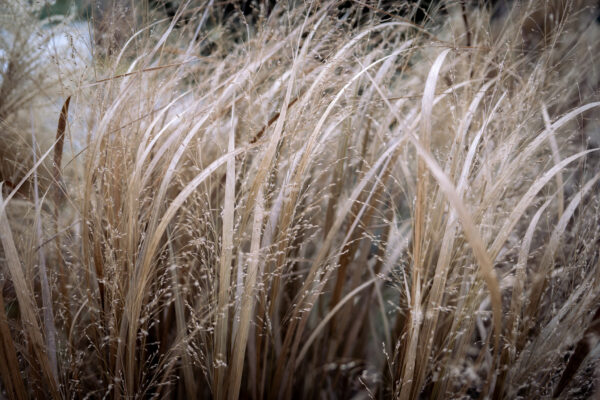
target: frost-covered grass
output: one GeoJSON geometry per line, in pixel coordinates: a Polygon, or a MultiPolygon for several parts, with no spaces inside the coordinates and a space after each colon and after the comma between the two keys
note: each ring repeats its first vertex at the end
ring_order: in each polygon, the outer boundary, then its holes
{"type": "Polygon", "coordinates": [[[587,397],[595,393],[600,315],[600,161],[598,131],[600,115],[600,31],[593,2],[528,0],[501,9],[451,2],[430,6],[425,20],[416,22],[416,9],[404,3],[381,11],[376,2],[276,4],[269,13],[264,5],[245,14],[212,1],[190,1],[172,19],[141,3],[126,20],[136,26],[131,37],[100,50],[89,37],[95,28],[65,23],[43,27],[30,3],[1,1],[2,39],[0,94],[0,240],[0,372],[2,395],[11,398],[344,398],[493,398],[587,397]]]}

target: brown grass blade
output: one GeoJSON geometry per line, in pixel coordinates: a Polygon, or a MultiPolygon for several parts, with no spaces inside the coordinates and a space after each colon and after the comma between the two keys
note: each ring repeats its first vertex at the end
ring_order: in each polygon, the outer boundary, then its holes
{"type": "MultiPolygon", "coordinates": [[[[62,182],[61,171],[62,157],[64,144],[64,140],[65,132],[67,124],[68,113],[71,96],[68,96],[63,105],[59,117],[57,129],[56,134],[56,143],[54,147],[54,162],[53,166],[54,178],[57,185],[62,182]]],[[[59,195],[58,191],[55,196],[59,195]]]]}
{"type": "Polygon", "coordinates": [[[8,323],[4,301],[4,296],[3,291],[4,281],[0,285],[0,339],[2,343],[0,345],[0,374],[9,398],[12,399],[24,400],[28,398],[20,370],[17,357],[17,352],[13,342],[8,323]]]}

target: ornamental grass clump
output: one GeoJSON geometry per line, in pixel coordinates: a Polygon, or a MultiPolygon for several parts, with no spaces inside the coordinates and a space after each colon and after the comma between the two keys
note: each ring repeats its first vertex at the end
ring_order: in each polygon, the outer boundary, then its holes
{"type": "MultiPolygon", "coordinates": [[[[88,38],[74,37],[90,49],[91,56],[75,57],[75,44],[38,57],[35,72],[16,82],[10,79],[13,36],[2,36],[2,88],[10,82],[13,101],[0,100],[1,135],[0,268],[0,373],[2,394],[9,398],[353,398],[587,398],[596,393],[600,310],[600,197],[600,94],[598,10],[593,2],[528,0],[494,5],[465,2],[268,2],[241,6],[210,1],[122,4],[113,25],[92,11],[88,38]]],[[[18,18],[30,18],[44,34],[57,27],[37,18],[26,2],[18,2],[1,17],[19,31],[18,18]]]]}

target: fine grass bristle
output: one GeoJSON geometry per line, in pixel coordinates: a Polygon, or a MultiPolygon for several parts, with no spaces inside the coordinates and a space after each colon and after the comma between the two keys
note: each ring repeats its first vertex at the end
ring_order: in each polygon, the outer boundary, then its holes
{"type": "Polygon", "coordinates": [[[212,0],[109,2],[88,7],[76,1],[68,16],[48,16],[55,8],[39,3],[0,1],[0,398],[210,398],[225,399],[402,398],[591,398],[598,395],[600,271],[600,94],[598,5],[586,0],[355,2],[216,2],[212,0]]]}

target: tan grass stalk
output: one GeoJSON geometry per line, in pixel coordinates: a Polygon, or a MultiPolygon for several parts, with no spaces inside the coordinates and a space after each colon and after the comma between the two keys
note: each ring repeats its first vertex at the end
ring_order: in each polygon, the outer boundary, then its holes
{"type": "MultiPolygon", "coordinates": [[[[172,239],[169,234],[169,249],[171,265],[169,269],[170,273],[171,283],[175,296],[174,306],[175,310],[177,331],[182,336],[187,336],[187,328],[185,318],[185,314],[183,297],[181,292],[179,278],[177,272],[178,265],[176,263],[174,251],[172,243],[172,239]]],[[[190,357],[184,345],[183,351],[181,352],[182,366],[186,396],[193,397],[197,391],[194,374],[193,373],[192,362],[190,357]]]]}
{"type": "Polygon", "coordinates": [[[255,301],[256,282],[260,279],[258,268],[260,257],[260,248],[262,224],[264,214],[263,195],[261,188],[257,196],[255,209],[249,258],[245,281],[244,290],[242,297],[242,306],[238,331],[234,343],[232,355],[232,363],[229,381],[231,385],[228,398],[231,400],[237,399],[239,395],[244,363],[244,359],[255,301]]]}
{"type": "MultiPolygon", "coordinates": [[[[556,183],[558,190],[558,218],[562,218],[561,217],[564,211],[564,203],[565,205],[563,186],[563,179],[562,174],[560,171],[556,176],[556,183]]],[[[561,158],[558,146],[555,135],[552,131],[548,139],[550,144],[554,163],[557,164],[559,163],[561,158]]],[[[553,130],[550,120],[546,105],[542,102],[542,114],[546,130],[551,131],[553,130]]]]}
{"type": "Polygon", "coordinates": [[[445,175],[442,170],[433,158],[421,145],[418,140],[414,139],[412,141],[420,155],[426,162],[428,167],[447,197],[449,202],[454,208],[463,227],[464,232],[467,239],[472,248],[481,269],[481,273],[490,294],[493,313],[494,347],[494,362],[490,367],[488,374],[488,379],[492,376],[497,356],[499,352],[500,336],[502,328],[502,306],[499,286],[496,274],[493,268],[492,259],[481,240],[481,236],[473,222],[471,217],[460,198],[458,196],[452,184],[445,175]]]}
{"type": "MultiPolygon", "coordinates": [[[[45,254],[42,244],[43,240],[41,207],[38,184],[37,171],[34,171],[33,177],[34,183],[34,198],[36,221],[35,225],[38,251],[38,264],[42,294],[43,313],[44,329],[50,366],[52,370],[54,380],[58,383],[58,374],[56,332],[54,316],[52,295],[48,279],[45,254]]],[[[31,116],[31,130],[33,158],[34,164],[36,161],[36,143],[33,122],[33,116],[31,116]]],[[[57,138],[58,143],[55,149],[62,148],[62,138],[57,138]]],[[[55,226],[58,224],[57,212],[55,209],[55,226]]],[[[57,153],[55,152],[55,164],[57,160],[57,153]]],[[[61,122],[59,122],[59,131],[61,126],[61,122]]],[[[58,208],[58,202],[54,205],[58,208]]],[[[58,160],[60,163],[60,156],[58,156],[58,160]]],[[[58,255],[59,260],[61,255],[58,255]]]]}
{"type": "MultiPolygon", "coordinates": [[[[456,238],[456,214],[452,210],[449,215],[441,245],[429,298],[427,302],[423,328],[424,333],[420,339],[423,357],[429,357],[433,342],[433,337],[435,332],[438,327],[438,319],[446,284],[447,275],[450,269],[452,250],[454,246],[456,238]]],[[[505,95],[504,93],[495,104],[482,127],[472,141],[465,159],[456,189],[458,196],[463,197],[466,189],[467,178],[472,166],[473,160],[482,135],[486,130],[489,123],[495,114],[505,95]]],[[[424,366],[427,365],[426,360],[422,360],[420,369],[416,378],[417,387],[419,387],[426,372],[424,366]]],[[[476,98],[473,104],[479,101],[476,98]]]]}
{"type": "Polygon", "coordinates": [[[0,237],[4,250],[7,262],[8,269],[15,288],[20,310],[23,320],[23,329],[30,341],[33,353],[32,356],[36,363],[38,363],[43,377],[51,396],[56,399],[60,398],[57,383],[47,354],[45,350],[45,346],[40,327],[37,320],[37,313],[35,304],[29,286],[27,285],[7,217],[4,209],[6,202],[1,194],[2,185],[0,182],[0,237]]]}
{"type": "MultiPolygon", "coordinates": [[[[216,399],[225,399],[227,394],[225,384],[227,371],[229,340],[228,336],[230,289],[230,282],[232,271],[232,258],[234,229],[233,225],[235,201],[235,158],[229,158],[227,162],[227,168],[223,217],[223,226],[219,273],[218,274],[218,297],[217,302],[216,325],[214,356],[214,394],[216,399]]],[[[228,144],[228,153],[233,153],[235,149],[235,110],[232,106],[231,123],[228,144]]]]}
{"type": "MultiPolygon", "coordinates": [[[[419,382],[413,387],[413,376],[416,365],[417,347],[424,312],[422,308],[422,280],[426,274],[423,270],[424,259],[422,254],[424,242],[425,222],[425,211],[428,207],[428,176],[424,159],[419,159],[417,173],[417,191],[414,209],[412,267],[411,301],[410,306],[410,317],[408,321],[406,343],[407,351],[402,363],[401,382],[399,398],[403,400],[408,399],[412,390],[419,390],[419,382]]],[[[431,131],[431,116],[436,85],[440,70],[445,58],[449,54],[449,49],[445,49],[436,59],[428,75],[422,100],[421,123],[421,142],[425,151],[430,151],[431,131]]]]}

